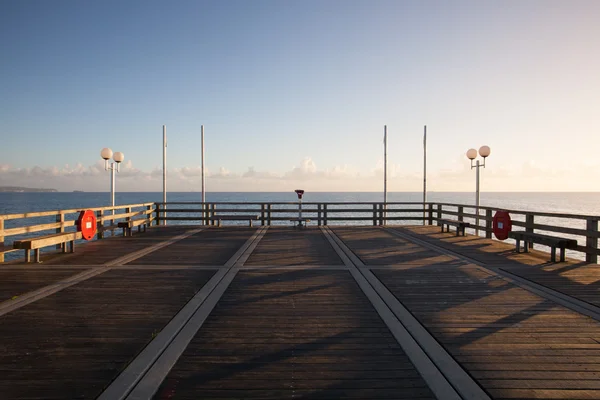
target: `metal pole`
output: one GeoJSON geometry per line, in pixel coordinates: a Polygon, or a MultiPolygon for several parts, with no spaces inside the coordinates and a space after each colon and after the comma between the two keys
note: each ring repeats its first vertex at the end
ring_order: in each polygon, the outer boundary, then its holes
{"type": "MultiPolygon", "coordinates": [[[[163,204],[163,210],[166,210],[167,206],[166,207],[167,196],[166,198],[167,172],[167,156],[166,152],[167,144],[166,127],[167,126],[163,125],[163,204]]],[[[164,219],[162,225],[166,225],[167,221],[164,219]]],[[[163,212],[163,218],[167,218],[166,217],[166,212],[163,212]]]]}
{"type": "Polygon", "coordinates": [[[387,125],[384,125],[384,220],[383,224],[386,225],[387,221],[386,222],[387,215],[386,211],[387,207],[387,125]]]}
{"type": "Polygon", "coordinates": [[[113,161],[111,164],[111,206],[113,207],[112,211],[112,215],[116,214],[114,208],[115,204],[115,164],[113,161]]]}
{"type": "Polygon", "coordinates": [[[476,234],[479,235],[479,216],[480,196],[480,162],[478,159],[476,162],[476,234]]]}
{"type": "MultiPolygon", "coordinates": [[[[201,181],[201,188],[202,192],[201,193],[201,199],[203,206],[202,206],[204,209],[205,205],[205,162],[204,158],[205,158],[204,135],[204,127],[205,126],[201,125],[201,176],[202,174],[201,181]]],[[[205,216],[203,211],[203,213],[203,219],[205,216]]]]}
{"type": "Polygon", "coordinates": [[[425,225],[426,211],[427,192],[426,185],[426,168],[427,164],[426,159],[427,154],[426,149],[426,139],[427,129],[425,124],[424,129],[423,149],[424,159],[423,157],[424,162],[423,171],[423,225],[425,225]]]}

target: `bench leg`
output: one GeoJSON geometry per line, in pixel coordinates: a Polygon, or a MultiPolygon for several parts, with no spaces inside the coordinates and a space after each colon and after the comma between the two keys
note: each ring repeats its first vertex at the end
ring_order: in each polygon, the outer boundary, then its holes
{"type": "Polygon", "coordinates": [[[518,239],[516,239],[516,252],[519,253],[520,253],[520,240],[518,239]]]}
{"type": "Polygon", "coordinates": [[[30,250],[24,250],[24,258],[26,263],[30,263],[31,261],[31,257],[30,250]]]}
{"type": "Polygon", "coordinates": [[[249,220],[249,227],[253,227],[253,221],[251,220],[249,220]]]}
{"type": "Polygon", "coordinates": [[[34,255],[35,261],[36,263],[40,263],[40,249],[34,249],[34,255]]]}
{"type": "Polygon", "coordinates": [[[556,247],[554,246],[555,247],[551,247],[551,262],[556,262],[556,247]]]}
{"type": "Polygon", "coordinates": [[[565,262],[565,253],[566,251],[564,247],[561,247],[560,250],[560,262],[565,262]]]}
{"type": "Polygon", "coordinates": [[[74,253],[74,241],[70,241],[69,244],[70,249],[70,253],[74,253]]]}

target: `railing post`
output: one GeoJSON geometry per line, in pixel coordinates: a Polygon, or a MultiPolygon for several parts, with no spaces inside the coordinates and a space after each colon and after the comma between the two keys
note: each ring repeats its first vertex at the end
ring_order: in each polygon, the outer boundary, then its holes
{"type": "Polygon", "coordinates": [[[160,225],[160,205],[159,203],[155,203],[156,207],[155,211],[156,217],[156,225],[160,225]]]}
{"type": "Polygon", "coordinates": [[[322,221],[321,216],[322,218],[322,212],[321,210],[322,206],[320,202],[317,207],[317,218],[318,226],[320,226],[322,225],[322,221]]]}
{"type": "Polygon", "coordinates": [[[492,210],[490,209],[486,209],[486,225],[485,223],[486,231],[486,238],[492,239],[492,221],[493,223],[492,210]]]}
{"type": "MultiPolygon", "coordinates": [[[[126,214],[127,214],[131,213],[132,209],[131,207],[127,207],[125,210],[126,214]]],[[[131,220],[131,216],[127,216],[126,218],[126,222],[132,221],[131,220]]]]}
{"type": "Polygon", "coordinates": [[[464,219],[464,207],[462,206],[458,206],[458,221],[463,221],[464,219]]]}
{"type": "Polygon", "coordinates": [[[324,224],[326,227],[328,224],[328,219],[327,204],[324,204],[323,206],[324,224]]]}
{"type": "Polygon", "coordinates": [[[104,227],[103,214],[104,214],[103,210],[99,210],[96,212],[97,224],[97,239],[103,239],[104,237],[104,227]]]}
{"type": "Polygon", "coordinates": [[[152,223],[148,222],[151,217],[151,213],[152,207],[151,205],[147,205],[146,208],[146,213],[145,217],[148,226],[151,226],[151,224],[152,223]]]}
{"type": "Polygon", "coordinates": [[[442,204],[437,204],[437,210],[436,214],[437,214],[436,220],[437,222],[437,226],[440,226],[440,222],[439,221],[442,217],[442,204]]]}
{"type": "MultiPolygon", "coordinates": [[[[2,219],[0,219],[0,248],[3,248],[4,246],[4,220],[2,219]]],[[[0,262],[4,262],[4,253],[0,253],[0,262]]]]}
{"type": "Polygon", "coordinates": [[[377,205],[375,202],[373,205],[373,226],[377,226],[377,205]]]}
{"type": "MultiPolygon", "coordinates": [[[[525,223],[526,223],[525,231],[533,233],[534,231],[533,224],[534,226],[534,215],[530,213],[527,213],[526,215],[526,219],[525,223]]],[[[533,249],[533,242],[529,242],[528,245],[529,245],[529,249],[533,249]]]]}
{"type": "MultiPolygon", "coordinates": [[[[56,215],[56,222],[61,224],[61,226],[57,228],[56,228],[55,232],[58,233],[63,233],[64,231],[64,227],[65,217],[64,213],[59,211],[59,214],[56,215]]],[[[63,244],[58,244],[56,245],[56,249],[63,249],[66,244],[67,243],[61,243],[63,244]]]]}
{"type": "MultiPolygon", "coordinates": [[[[589,252],[590,249],[594,251],[598,249],[598,236],[586,236],[586,247],[589,251],[586,251],[586,263],[598,263],[598,257],[596,253],[589,252]]],[[[586,230],[591,234],[598,234],[598,219],[588,219],[586,223],[586,230]]]]}
{"type": "Polygon", "coordinates": [[[378,204],[379,212],[379,226],[383,226],[383,204],[381,203],[378,204]]]}
{"type": "Polygon", "coordinates": [[[265,224],[265,208],[266,208],[264,203],[262,204],[261,205],[261,226],[264,226],[265,224]]]}
{"type": "Polygon", "coordinates": [[[428,224],[429,225],[433,225],[433,205],[434,204],[430,203],[428,209],[429,207],[428,224]]]}
{"type": "Polygon", "coordinates": [[[272,205],[270,204],[268,204],[267,207],[267,226],[271,226],[271,209],[272,205]]]}
{"type": "MultiPolygon", "coordinates": [[[[213,218],[217,215],[216,214],[217,205],[213,203],[212,206],[212,210],[211,215],[213,218]]],[[[211,221],[213,226],[215,226],[217,223],[218,222],[214,219],[211,221]]]]}

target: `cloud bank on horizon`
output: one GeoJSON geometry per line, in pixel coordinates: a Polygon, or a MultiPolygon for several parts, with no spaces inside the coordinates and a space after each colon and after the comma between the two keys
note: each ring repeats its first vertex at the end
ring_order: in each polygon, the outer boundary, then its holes
{"type": "MultiPolygon", "coordinates": [[[[242,172],[233,172],[222,166],[216,171],[205,168],[207,192],[286,192],[300,186],[309,191],[327,192],[332,191],[346,192],[359,191],[377,192],[383,190],[383,160],[379,161],[370,171],[360,172],[347,165],[337,166],[330,169],[319,169],[312,157],[306,157],[298,164],[282,174],[271,171],[260,171],[251,166],[242,172]]],[[[39,188],[52,188],[61,191],[83,190],[93,192],[109,192],[110,171],[105,171],[103,162],[99,161],[87,167],[80,163],[73,166],[42,168],[38,166],[30,168],[14,168],[5,164],[0,166],[0,186],[19,186],[39,188]]],[[[570,184],[554,191],[590,191],[588,181],[583,174],[576,175],[573,171],[549,171],[528,162],[512,169],[498,168],[482,169],[482,191],[547,191],[550,184],[560,179],[570,184]]],[[[469,165],[458,158],[452,168],[428,174],[427,179],[428,191],[450,192],[474,190],[474,174],[469,165]]],[[[162,169],[142,170],[135,167],[129,159],[123,163],[117,177],[117,190],[125,192],[162,192],[162,169]]],[[[168,191],[175,192],[201,191],[201,166],[192,167],[167,168],[168,191]]],[[[423,190],[423,174],[403,172],[401,165],[390,162],[388,166],[388,191],[393,192],[418,192],[423,190]]]]}

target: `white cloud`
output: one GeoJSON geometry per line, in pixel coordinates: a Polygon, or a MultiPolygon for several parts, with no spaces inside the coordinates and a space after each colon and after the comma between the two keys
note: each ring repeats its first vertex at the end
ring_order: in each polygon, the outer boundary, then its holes
{"type": "MultiPolygon", "coordinates": [[[[380,160],[372,169],[362,172],[354,169],[348,165],[335,166],[330,169],[320,170],[316,162],[310,157],[305,157],[297,165],[282,173],[270,171],[259,171],[250,165],[244,173],[238,173],[221,166],[216,173],[206,169],[208,191],[285,191],[300,186],[311,191],[381,191],[383,186],[383,164],[380,160]]],[[[555,170],[539,165],[534,161],[529,161],[510,167],[489,166],[481,171],[482,191],[533,191],[590,190],[589,183],[596,173],[594,168],[583,169],[573,165],[571,171],[555,170]]],[[[0,186],[17,186],[47,188],[54,188],[61,191],[81,190],[90,191],[108,191],[110,181],[109,173],[105,171],[103,161],[87,166],[82,164],[47,167],[13,168],[5,164],[0,165],[0,186]]],[[[448,168],[428,172],[428,191],[474,191],[475,172],[471,170],[468,163],[462,162],[462,157],[450,163],[448,168]]],[[[159,167],[149,171],[138,170],[130,160],[121,165],[121,172],[117,175],[118,191],[162,191],[162,171],[159,167]]],[[[196,166],[169,169],[168,174],[168,191],[178,191],[201,190],[201,168],[196,166]]],[[[420,173],[404,173],[400,164],[388,164],[388,191],[422,191],[423,180],[420,173]]]]}

